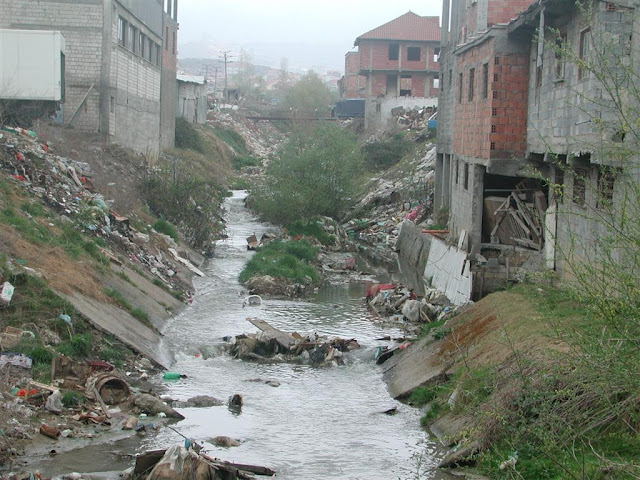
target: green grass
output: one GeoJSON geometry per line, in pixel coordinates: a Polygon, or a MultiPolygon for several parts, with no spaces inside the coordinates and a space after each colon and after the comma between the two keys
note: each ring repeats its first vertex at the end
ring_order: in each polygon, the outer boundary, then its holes
{"type": "Polygon", "coordinates": [[[160,219],[153,223],[153,228],[158,232],[170,236],[174,241],[179,242],[179,234],[177,228],[172,224],[166,220],[160,219]]]}
{"type": "Polygon", "coordinates": [[[91,352],[93,344],[93,336],[89,333],[73,335],[68,341],[62,343],[57,346],[57,351],[72,358],[86,358],[91,352]]]}
{"type": "Polygon", "coordinates": [[[133,310],[133,306],[129,303],[119,291],[111,288],[107,288],[103,291],[107,296],[115,300],[118,305],[129,312],[133,310]]]}
{"type": "Polygon", "coordinates": [[[138,307],[134,307],[130,312],[132,316],[141,321],[145,323],[148,323],[150,319],[149,315],[145,310],[138,307]]]}
{"type": "Polygon", "coordinates": [[[247,180],[242,178],[236,177],[232,178],[229,182],[229,189],[232,190],[247,190],[252,186],[250,182],[247,180]]]}
{"type": "Polygon", "coordinates": [[[322,225],[322,221],[318,219],[312,219],[310,220],[300,220],[287,224],[285,227],[288,234],[293,237],[300,236],[304,236],[316,238],[324,246],[335,245],[336,237],[327,233],[322,225]]]}
{"type": "Polygon", "coordinates": [[[308,276],[314,282],[319,281],[319,276],[314,267],[308,264],[317,258],[318,249],[312,246],[305,240],[299,241],[273,241],[260,248],[247,264],[239,277],[240,283],[245,283],[251,278],[256,276],[269,275],[275,278],[282,278],[291,280],[298,283],[306,283],[308,276]]]}
{"type": "Polygon", "coordinates": [[[245,155],[241,156],[238,156],[234,158],[232,163],[235,170],[240,170],[244,167],[257,167],[262,166],[262,161],[259,159],[250,155],[245,155]]]}
{"type": "Polygon", "coordinates": [[[63,405],[68,408],[73,407],[85,402],[86,398],[82,393],[74,391],[66,391],[63,395],[61,400],[63,405]]]}
{"type": "Polygon", "coordinates": [[[219,138],[229,146],[235,151],[236,155],[241,156],[245,156],[250,155],[246,147],[246,143],[244,139],[240,134],[233,130],[225,128],[213,128],[214,132],[218,138],[219,138]]]}

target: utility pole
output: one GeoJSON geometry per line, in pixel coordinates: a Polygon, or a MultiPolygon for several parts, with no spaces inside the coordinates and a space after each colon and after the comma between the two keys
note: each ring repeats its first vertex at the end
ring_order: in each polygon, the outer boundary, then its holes
{"type": "Polygon", "coordinates": [[[217,90],[217,86],[218,70],[218,66],[215,67],[214,85],[214,97],[215,97],[217,90]]]}
{"type": "Polygon", "coordinates": [[[231,56],[229,55],[230,51],[222,51],[221,54],[222,54],[222,58],[224,61],[224,94],[227,98],[228,100],[228,83],[227,66],[228,60],[231,56]]]}

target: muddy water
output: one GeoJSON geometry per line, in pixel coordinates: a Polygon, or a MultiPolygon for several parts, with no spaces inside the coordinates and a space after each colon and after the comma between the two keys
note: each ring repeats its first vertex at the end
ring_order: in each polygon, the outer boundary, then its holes
{"type": "MultiPolygon", "coordinates": [[[[229,238],[219,245],[216,258],[209,262],[205,272],[207,276],[198,282],[194,303],[170,323],[164,333],[171,342],[176,361],[173,368],[189,377],[168,385],[170,395],[181,400],[196,395],[211,395],[224,400],[236,393],[242,393],[245,403],[240,415],[222,407],[180,410],[187,418],[175,427],[182,433],[200,441],[222,434],[242,441],[241,446],[225,450],[206,444],[216,456],[237,462],[265,465],[275,468],[280,479],[377,479],[414,478],[420,467],[423,478],[436,478],[433,472],[437,448],[419,427],[419,412],[391,399],[381,379],[380,371],[373,361],[373,351],[381,342],[374,340],[384,335],[402,335],[399,331],[382,330],[363,306],[364,284],[328,285],[311,298],[301,301],[265,300],[261,306],[243,308],[237,276],[252,254],[246,250],[246,238],[254,233],[259,237],[271,227],[259,223],[243,205],[243,192],[235,192],[234,196],[227,200],[229,238]],[[347,356],[346,365],[335,368],[317,368],[289,364],[263,365],[235,360],[215,353],[222,343],[222,336],[257,330],[245,318],[257,316],[285,331],[311,332],[357,338],[364,349],[347,356]],[[256,378],[279,381],[279,387],[247,381],[256,378]],[[379,412],[397,406],[398,414],[390,417],[379,412]],[[205,360],[195,355],[203,349],[215,355],[205,360]]],[[[181,440],[174,432],[166,429],[146,443],[148,447],[164,446],[181,440]]]]}
{"type": "MultiPolygon", "coordinates": [[[[379,327],[364,307],[365,286],[361,284],[328,285],[304,301],[265,300],[261,306],[243,308],[237,276],[252,254],[246,250],[246,238],[254,233],[259,237],[273,227],[259,223],[243,205],[243,192],[236,192],[227,202],[229,239],[220,243],[215,258],[204,266],[206,277],[197,280],[194,302],[168,324],[164,332],[167,345],[175,359],[174,370],[187,375],[186,379],[165,383],[170,396],[182,400],[197,395],[210,395],[224,400],[238,392],[244,396],[244,407],[240,413],[230,411],[226,406],[201,409],[194,408],[180,409],[187,418],[173,426],[183,434],[205,443],[210,455],[231,461],[268,466],[275,469],[279,479],[434,479],[451,478],[435,470],[434,466],[442,452],[419,426],[420,412],[395,401],[389,396],[373,357],[375,346],[386,344],[375,339],[385,335],[400,336],[401,332],[379,327]],[[257,331],[245,318],[260,317],[284,331],[310,332],[356,338],[364,348],[346,356],[346,365],[335,368],[316,368],[299,365],[263,365],[235,360],[220,353],[224,336],[257,331]],[[220,434],[241,440],[241,446],[228,449],[215,447],[206,441],[220,434]],[[248,381],[256,378],[279,381],[279,387],[248,381]],[[379,412],[397,406],[397,414],[390,417],[379,412]],[[213,355],[205,359],[197,354],[203,350],[213,355]]],[[[92,471],[121,470],[131,465],[131,460],[109,454],[114,451],[130,452],[165,447],[184,441],[171,429],[161,428],[156,434],[139,439],[135,437],[107,446],[90,446],[38,462],[36,466],[50,475],[72,471],[92,471]]]]}

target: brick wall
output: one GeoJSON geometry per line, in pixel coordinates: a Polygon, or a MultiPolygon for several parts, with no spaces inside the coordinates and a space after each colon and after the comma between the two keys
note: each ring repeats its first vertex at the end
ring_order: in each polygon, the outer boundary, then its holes
{"type": "Polygon", "coordinates": [[[342,96],[344,98],[364,98],[366,95],[366,77],[358,74],[360,67],[360,56],[358,52],[348,52],[345,57],[345,71],[342,96]]]}
{"type": "Polygon", "coordinates": [[[501,23],[507,23],[518,16],[518,14],[527,10],[532,3],[537,3],[530,0],[489,0],[487,10],[487,22],[489,26],[501,23]]]}
{"type": "Polygon", "coordinates": [[[438,70],[438,63],[434,61],[434,55],[435,49],[439,46],[438,42],[398,42],[399,46],[399,51],[398,60],[389,60],[389,44],[393,42],[383,41],[361,41],[359,46],[360,60],[360,70],[410,70],[415,71],[438,70]],[[407,60],[407,47],[420,47],[420,60],[412,61],[407,60]]]}
{"type": "Polygon", "coordinates": [[[471,49],[458,56],[456,69],[458,73],[455,95],[454,133],[453,148],[456,154],[469,158],[498,159],[524,156],[526,148],[528,85],[529,73],[527,53],[514,53],[503,55],[494,53],[494,40],[490,39],[479,46],[471,49]],[[487,97],[483,98],[484,67],[486,63],[488,70],[488,86],[487,97]],[[470,70],[474,69],[473,101],[469,101],[470,70]],[[459,73],[463,73],[461,90],[459,73]]]}

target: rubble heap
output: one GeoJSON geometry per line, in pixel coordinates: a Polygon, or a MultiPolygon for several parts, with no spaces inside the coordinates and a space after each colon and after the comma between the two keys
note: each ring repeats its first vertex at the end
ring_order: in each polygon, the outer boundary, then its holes
{"type": "Polygon", "coordinates": [[[337,366],[343,363],[343,355],[348,352],[359,349],[361,345],[354,339],[344,339],[337,337],[330,338],[313,332],[303,336],[296,332],[290,333],[285,333],[273,327],[263,320],[252,318],[246,319],[261,330],[259,333],[225,337],[226,341],[230,344],[229,353],[239,359],[257,361],[263,363],[278,363],[287,362],[309,364],[316,366],[331,365],[337,366]]]}
{"type": "Polygon", "coordinates": [[[370,247],[377,256],[389,256],[388,260],[395,263],[395,258],[391,253],[395,248],[401,223],[406,219],[419,223],[432,213],[432,186],[435,174],[436,149],[434,144],[427,144],[425,151],[407,167],[392,171],[387,175],[373,179],[367,195],[359,202],[355,209],[357,217],[342,225],[352,239],[357,239],[370,247]]]}
{"type": "MultiPolygon", "coordinates": [[[[397,106],[390,111],[397,124],[414,131],[423,131],[431,127],[429,123],[436,111],[433,107],[422,107],[416,106],[412,108],[406,108],[402,106],[397,106]]],[[[424,139],[429,138],[429,134],[427,133],[424,139]]]]}
{"type": "Polygon", "coordinates": [[[91,180],[93,174],[88,163],[55,155],[48,144],[40,142],[34,132],[18,128],[0,127],[0,169],[8,172],[15,183],[42,201],[58,214],[58,223],[71,225],[83,233],[103,240],[109,244],[110,249],[102,248],[101,253],[116,264],[122,263],[114,251],[126,255],[131,261],[144,267],[153,275],[161,279],[164,284],[173,288],[184,288],[184,283],[176,276],[183,266],[194,273],[199,274],[189,260],[184,258],[190,255],[178,247],[174,240],[149,228],[147,233],[136,230],[128,218],[111,209],[110,202],[101,194],[96,192],[91,180]]]}

